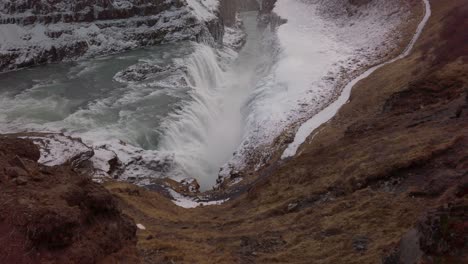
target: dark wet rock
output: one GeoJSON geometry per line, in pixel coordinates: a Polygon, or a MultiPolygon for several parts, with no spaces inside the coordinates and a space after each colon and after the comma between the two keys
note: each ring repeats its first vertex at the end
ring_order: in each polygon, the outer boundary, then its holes
{"type": "Polygon", "coordinates": [[[222,0],[220,3],[220,14],[223,19],[225,26],[231,27],[235,25],[237,21],[236,17],[236,13],[239,11],[255,11],[260,9],[259,3],[255,0],[222,0]]]}
{"type": "Polygon", "coordinates": [[[157,74],[169,70],[168,68],[164,68],[157,65],[152,64],[148,63],[140,63],[142,64],[133,65],[130,67],[116,74],[117,75],[113,78],[118,81],[135,82],[139,82],[149,78],[150,73],[151,74],[157,74]]]}
{"type": "Polygon", "coordinates": [[[320,234],[323,238],[328,237],[330,237],[342,234],[344,232],[340,229],[338,228],[330,228],[323,230],[320,234]]]}
{"type": "Polygon", "coordinates": [[[369,242],[369,238],[365,236],[359,235],[354,237],[352,243],[354,250],[359,251],[366,251],[368,247],[369,242]]]}
{"type": "Polygon", "coordinates": [[[20,176],[16,178],[15,177],[14,182],[18,185],[26,185],[28,183],[28,179],[27,178],[23,176],[20,176]]]}
{"type": "Polygon", "coordinates": [[[159,83],[162,88],[169,86],[174,87],[185,87],[189,85],[186,79],[186,67],[170,66],[161,66],[154,64],[145,62],[133,65],[124,70],[119,72],[114,76],[114,80],[124,83],[129,83],[140,82],[150,80],[160,81],[159,83]]]}
{"type": "Polygon", "coordinates": [[[25,176],[29,174],[23,169],[18,167],[7,167],[5,168],[4,169],[4,173],[11,178],[16,178],[20,176],[25,176]]]}
{"type": "Polygon", "coordinates": [[[421,221],[418,226],[418,230],[420,234],[421,249],[425,252],[426,256],[425,258],[436,257],[448,259],[458,260],[462,261],[467,259],[468,231],[468,205],[466,200],[457,202],[451,205],[447,205],[430,212],[421,221]]]}
{"type": "Polygon", "coordinates": [[[186,190],[182,193],[199,193],[200,191],[200,186],[196,179],[192,178],[186,178],[188,179],[184,179],[179,183],[184,186],[186,190]]]}
{"type": "Polygon", "coordinates": [[[287,210],[288,212],[292,212],[297,210],[299,207],[299,203],[290,203],[289,205],[288,203],[287,210]]]}
{"type": "Polygon", "coordinates": [[[363,5],[368,4],[373,1],[371,0],[348,0],[349,3],[353,5],[359,6],[363,5]]]}
{"type": "Polygon", "coordinates": [[[264,234],[260,234],[255,237],[251,237],[245,236],[241,237],[241,241],[240,246],[242,255],[251,256],[255,256],[259,253],[271,253],[275,252],[280,249],[286,245],[286,240],[285,242],[281,235],[274,232],[269,232],[264,234]]]}
{"type": "Polygon", "coordinates": [[[393,94],[386,102],[383,108],[383,113],[392,112],[397,115],[409,113],[412,113],[418,110],[445,103],[445,102],[452,101],[462,96],[466,91],[463,82],[458,79],[439,79],[437,77],[425,79],[415,82],[409,84],[408,88],[400,92],[393,94]]]}
{"type": "Polygon", "coordinates": [[[440,207],[427,213],[419,222],[416,226],[403,235],[398,245],[389,251],[382,259],[383,264],[393,264],[432,263],[465,263],[468,258],[466,247],[468,240],[468,229],[467,231],[468,217],[467,215],[468,209],[467,201],[459,200],[452,204],[440,207]]]}

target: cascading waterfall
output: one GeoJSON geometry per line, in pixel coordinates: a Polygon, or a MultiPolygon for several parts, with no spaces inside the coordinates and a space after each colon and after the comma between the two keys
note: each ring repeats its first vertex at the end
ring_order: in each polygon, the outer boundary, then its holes
{"type": "Polygon", "coordinates": [[[191,176],[198,178],[203,175],[213,175],[212,171],[213,167],[212,163],[216,163],[216,161],[211,159],[205,149],[211,142],[210,133],[214,128],[213,127],[220,119],[222,108],[222,99],[219,95],[223,88],[224,73],[218,64],[216,55],[212,48],[201,44],[196,46],[196,51],[187,59],[176,62],[186,67],[187,71],[188,82],[192,89],[189,93],[191,98],[182,103],[182,108],[169,115],[171,116],[161,125],[161,130],[164,131],[160,144],[160,150],[175,154],[177,164],[180,168],[182,177],[191,176]]]}
{"type": "Polygon", "coordinates": [[[269,66],[271,58],[260,49],[263,34],[259,34],[255,19],[255,12],[243,17],[246,22],[246,30],[251,33],[247,43],[236,60],[227,71],[223,71],[220,66],[220,58],[211,47],[204,45],[197,45],[196,51],[190,58],[176,62],[186,67],[189,84],[192,88],[190,92],[190,99],[183,103],[183,107],[172,114],[162,125],[161,129],[164,131],[159,148],[162,151],[175,154],[175,175],[182,175],[179,177],[193,177],[198,180],[203,189],[213,186],[221,167],[230,159],[244,137],[244,130],[246,114],[245,110],[248,99],[256,83],[262,76],[262,69],[269,66]]]}

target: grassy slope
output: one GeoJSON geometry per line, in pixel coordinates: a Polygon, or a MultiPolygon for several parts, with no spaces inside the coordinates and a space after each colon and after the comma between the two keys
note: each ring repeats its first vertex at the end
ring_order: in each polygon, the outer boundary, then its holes
{"type": "Polygon", "coordinates": [[[433,14],[414,51],[409,57],[381,68],[354,88],[350,103],[344,106],[333,120],[320,128],[320,133],[302,147],[300,155],[290,161],[274,164],[275,168],[240,197],[221,206],[200,208],[188,210],[177,207],[161,195],[123,183],[109,183],[106,187],[119,197],[125,212],[148,228],[139,232],[139,249],[144,263],[379,263],[385,252],[392,248],[426,211],[449,202],[467,205],[466,192],[455,197],[454,192],[468,180],[468,127],[466,53],[466,25],[467,3],[463,0],[432,0],[433,14]],[[365,245],[366,250],[358,251],[359,245],[365,245]]]}

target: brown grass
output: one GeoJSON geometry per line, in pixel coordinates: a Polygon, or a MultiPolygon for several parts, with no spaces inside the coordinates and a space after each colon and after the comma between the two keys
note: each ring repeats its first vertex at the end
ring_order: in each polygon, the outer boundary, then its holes
{"type": "Polygon", "coordinates": [[[143,263],[380,263],[384,254],[396,245],[404,233],[414,226],[424,212],[445,203],[457,201],[452,191],[468,179],[468,110],[465,87],[468,83],[465,52],[458,36],[451,38],[447,28],[464,21],[465,10],[465,0],[439,1],[432,2],[433,14],[414,51],[409,57],[381,68],[354,88],[350,103],[345,105],[332,121],[322,126],[318,134],[301,147],[299,155],[288,162],[276,162],[261,172],[261,179],[248,187],[243,195],[221,206],[186,209],[178,208],[162,195],[122,183],[108,183],[106,187],[118,197],[125,212],[148,228],[138,232],[138,246],[143,263]],[[366,241],[366,249],[359,251],[354,244],[360,239],[366,241]],[[126,190],[138,189],[139,194],[126,190]]]}

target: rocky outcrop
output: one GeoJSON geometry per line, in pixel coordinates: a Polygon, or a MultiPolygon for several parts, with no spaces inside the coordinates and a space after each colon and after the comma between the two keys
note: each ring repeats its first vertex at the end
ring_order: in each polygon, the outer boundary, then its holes
{"type": "Polygon", "coordinates": [[[260,9],[259,1],[255,0],[221,0],[220,7],[220,12],[221,16],[223,19],[226,26],[230,27],[234,26],[237,20],[236,16],[237,12],[248,11],[256,11],[260,9]]]}
{"type": "Polygon", "coordinates": [[[181,8],[184,4],[182,0],[162,1],[136,0],[121,0],[117,1],[97,0],[80,0],[76,1],[68,0],[55,0],[49,1],[41,0],[37,1],[33,0],[23,0],[19,1],[7,0],[0,3],[0,11],[3,15],[0,19],[0,24],[9,24],[30,25],[36,23],[46,24],[63,22],[66,23],[92,22],[98,20],[124,19],[139,16],[145,16],[156,15],[171,8],[181,8]]]}
{"type": "MultiPolygon", "coordinates": [[[[468,259],[468,255],[466,252],[468,240],[468,216],[466,212],[468,211],[468,202],[461,199],[454,202],[433,210],[425,214],[413,228],[405,234],[395,247],[387,251],[386,255],[382,259],[383,264],[440,263],[465,263],[468,259]]],[[[458,190],[458,199],[467,195],[466,185],[458,190]]]]}
{"type": "Polygon", "coordinates": [[[135,248],[136,240],[136,227],[134,222],[121,212],[114,197],[101,186],[92,182],[90,178],[76,174],[69,166],[46,167],[37,163],[40,156],[39,149],[29,140],[7,138],[1,137],[0,142],[0,185],[1,189],[0,198],[1,203],[0,212],[0,263],[139,263],[135,248]]]}

